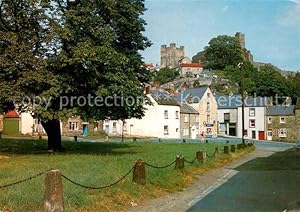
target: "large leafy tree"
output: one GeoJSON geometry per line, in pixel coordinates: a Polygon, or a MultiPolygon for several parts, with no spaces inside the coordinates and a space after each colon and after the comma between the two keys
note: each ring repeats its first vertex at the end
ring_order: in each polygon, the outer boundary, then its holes
{"type": "Polygon", "coordinates": [[[207,67],[210,68],[218,70],[223,70],[226,66],[231,65],[236,66],[238,63],[243,61],[243,56],[240,44],[238,40],[234,37],[225,35],[220,35],[218,36],[213,38],[209,41],[208,46],[205,47],[204,55],[205,61],[207,67]]]}
{"type": "Polygon", "coordinates": [[[270,64],[266,64],[266,65],[261,66],[259,71],[258,73],[253,79],[255,82],[255,88],[254,90],[258,95],[263,96],[271,96],[275,97],[276,95],[283,96],[290,96],[290,92],[289,83],[283,75],[270,64]]]}
{"type": "Polygon", "coordinates": [[[61,138],[59,121],[73,115],[78,115],[87,120],[91,119],[98,120],[107,118],[116,119],[124,119],[134,117],[142,118],[144,111],[143,102],[135,100],[144,97],[143,86],[149,79],[149,74],[143,66],[142,58],[139,52],[151,45],[148,39],[142,35],[145,23],[141,16],[145,10],[144,0],[71,0],[2,0],[0,22],[0,71],[0,81],[4,82],[0,89],[0,107],[12,102],[16,96],[36,96],[50,100],[51,104],[46,107],[46,103],[42,104],[33,108],[33,101],[15,103],[24,110],[31,111],[35,117],[41,118],[44,127],[48,135],[48,148],[56,150],[61,149],[61,138]],[[101,103],[94,101],[96,96],[106,101],[101,103]],[[83,105],[79,98],[87,100],[90,95],[90,100],[83,105]]]}
{"type": "Polygon", "coordinates": [[[160,69],[158,72],[154,73],[154,82],[156,82],[161,85],[172,81],[178,76],[179,76],[179,72],[177,70],[171,69],[167,67],[160,69]]]}

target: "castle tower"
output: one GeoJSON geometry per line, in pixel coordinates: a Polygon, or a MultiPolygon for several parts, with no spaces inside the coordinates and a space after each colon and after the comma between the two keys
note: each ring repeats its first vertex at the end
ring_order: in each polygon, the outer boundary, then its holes
{"type": "Polygon", "coordinates": [[[239,41],[242,49],[245,49],[245,34],[241,33],[242,32],[237,32],[235,35],[235,36],[239,41]]]}
{"type": "Polygon", "coordinates": [[[178,66],[178,62],[183,56],[184,58],[184,46],[180,46],[180,48],[178,48],[176,47],[176,43],[171,43],[169,47],[168,47],[165,45],[161,45],[161,68],[167,67],[172,68],[174,68],[178,66]]]}

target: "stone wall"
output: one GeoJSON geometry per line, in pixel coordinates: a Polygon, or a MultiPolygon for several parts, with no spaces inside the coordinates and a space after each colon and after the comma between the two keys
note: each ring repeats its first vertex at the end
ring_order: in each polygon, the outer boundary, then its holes
{"type": "MultiPolygon", "coordinates": [[[[198,128],[197,137],[199,137],[199,124],[198,119],[197,121],[199,115],[197,114],[191,114],[181,113],[180,116],[180,138],[192,138],[192,128],[193,126],[198,128]],[[188,129],[188,135],[183,135],[183,129],[188,129]],[[187,118],[189,119],[185,120],[185,116],[189,117],[187,118]]],[[[195,128],[194,130],[196,130],[195,128]]]]}
{"type": "Polygon", "coordinates": [[[277,141],[290,142],[292,141],[293,142],[297,140],[297,133],[299,130],[300,123],[297,124],[296,119],[294,115],[288,115],[290,116],[268,116],[267,119],[267,131],[272,130],[272,140],[277,141]],[[283,129],[283,128],[287,129],[287,137],[279,137],[278,129],[283,129]],[[280,118],[283,117],[285,118],[285,123],[280,123],[280,118]],[[272,120],[271,123],[268,123],[268,118],[271,117],[272,120]]]}

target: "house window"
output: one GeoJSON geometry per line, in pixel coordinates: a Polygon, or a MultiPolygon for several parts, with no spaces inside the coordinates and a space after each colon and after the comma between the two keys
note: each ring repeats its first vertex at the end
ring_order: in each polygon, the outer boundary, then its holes
{"type": "Polygon", "coordinates": [[[272,117],[268,117],[268,124],[271,124],[272,122],[272,117]]]}
{"type": "Polygon", "coordinates": [[[230,113],[224,113],[224,122],[229,122],[230,120],[230,113]]]}
{"type": "Polygon", "coordinates": [[[184,115],[184,122],[188,122],[188,115],[184,115]]]}
{"type": "Polygon", "coordinates": [[[285,117],[280,117],[280,123],[286,123],[286,121],[285,117]]]}
{"type": "Polygon", "coordinates": [[[78,130],[78,122],[69,122],[69,130],[78,130]]]}
{"type": "Polygon", "coordinates": [[[272,137],[272,130],[268,130],[267,135],[268,137],[272,137]]]}
{"type": "Polygon", "coordinates": [[[211,120],[210,115],[207,115],[207,124],[211,123],[211,120]]]}
{"type": "Polygon", "coordinates": [[[176,119],[179,119],[179,111],[176,111],[175,114],[176,119]]]}
{"type": "Polygon", "coordinates": [[[210,102],[207,102],[207,111],[210,111],[210,102]]]}
{"type": "Polygon", "coordinates": [[[169,134],[168,125],[164,125],[164,135],[168,135],[169,134]]]}
{"type": "Polygon", "coordinates": [[[249,108],[249,116],[251,117],[255,116],[255,108],[249,108]]]}
{"type": "Polygon", "coordinates": [[[177,133],[179,129],[177,127],[176,129],[176,133],[177,133]]]}
{"type": "Polygon", "coordinates": [[[249,122],[249,127],[251,128],[255,128],[255,120],[254,119],[250,119],[249,122]]]}
{"type": "Polygon", "coordinates": [[[113,128],[116,128],[117,124],[117,122],[113,122],[113,128]]]}
{"type": "Polygon", "coordinates": [[[164,118],[167,119],[168,119],[168,110],[165,110],[164,113],[164,118]]]}
{"type": "Polygon", "coordinates": [[[188,134],[188,129],[187,128],[183,128],[183,136],[187,136],[188,134]]]}
{"type": "Polygon", "coordinates": [[[248,134],[248,130],[246,128],[244,131],[244,136],[246,136],[247,138],[248,134]]]}
{"type": "Polygon", "coordinates": [[[287,137],[287,129],[285,128],[280,128],[278,131],[278,135],[280,138],[287,137]]]}
{"type": "Polygon", "coordinates": [[[207,97],[209,98],[210,97],[210,93],[207,93],[207,97]]]}

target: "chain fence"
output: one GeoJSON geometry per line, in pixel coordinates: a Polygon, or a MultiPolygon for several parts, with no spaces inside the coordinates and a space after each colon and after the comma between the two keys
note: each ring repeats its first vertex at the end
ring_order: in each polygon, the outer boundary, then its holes
{"type": "MultiPolygon", "coordinates": [[[[130,170],[124,174],[121,178],[114,182],[110,184],[98,187],[96,187],[84,185],[68,177],[62,173],[61,174],[62,178],[63,178],[67,181],[77,186],[88,189],[98,190],[108,188],[113,186],[119,183],[124,179],[132,172],[134,172],[136,168],[136,164],[133,166],[132,166],[130,170]]],[[[54,169],[50,169],[45,171],[44,171],[32,176],[15,182],[0,186],[0,190],[1,189],[9,187],[23,183],[34,179],[42,175],[47,173],[49,171],[54,169]]],[[[158,169],[162,169],[167,168],[171,166],[176,163],[176,158],[175,160],[168,164],[163,166],[158,166],[151,164],[147,162],[144,162],[145,165],[152,168],[158,169]]],[[[186,160],[184,157],[184,162],[191,164],[193,164],[197,159],[197,155],[192,161],[186,160]]],[[[216,157],[217,150],[216,148],[214,152],[212,155],[206,154],[208,158],[212,158],[216,157]]],[[[220,146],[220,150],[223,151],[224,151],[224,146],[222,149],[220,146]]]]}
{"type": "Polygon", "coordinates": [[[83,188],[95,190],[99,190],[111,187],[117,184],[127,177],[135,168],[135,164],[125,175],[115,182],[108,185],[103,186],[99,187],[97,187],[87,186],[74,181],[74,180],[71,179],[67,177],[63,174],[61,174],[62,177],[69,182],[73,184],[83,188]]]}
{"type": "Polygon", "coordinates": [[[34,179],[44,174],[48,171],[49,171],[48,169],[47,171],[41,172],[37,174],[32,176],[18,181],[8,184],[0,186],[0,190],[1,189],[9,187],[23,183],[34,179]]]}
{"type": "Polygon", "coordinates": [[[144,162],[144,164],[152,168],[159,169],[161,169],[169,167],[173,165],[176,161],[175,159],[174,161],[169,164],[168,164],[164,166],[157,166],[150,164],[146,162],[144,162]]]}
{"type": "Polygon", "coordinates": [[[216,149],[212,155],[209,155],[207,152],[207,157],[210,158],[214,158],[216,155],[217,151],[216,149]]]}
{"type": "Polygon", "coordinates": [[[192,164],[196,161],[197,157],[196,157],[191,161],[189,161],[184,158],[184,161],[187,163],[192,164]]]}

